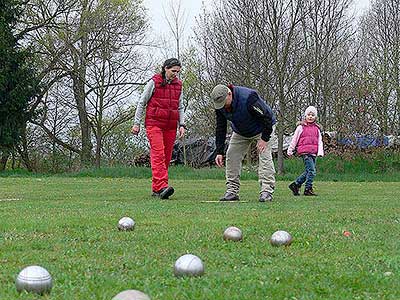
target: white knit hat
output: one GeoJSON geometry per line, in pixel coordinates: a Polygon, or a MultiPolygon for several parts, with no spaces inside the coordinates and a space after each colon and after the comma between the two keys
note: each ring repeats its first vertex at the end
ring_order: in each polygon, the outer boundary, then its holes
{"type": "Polygon", "coordinates": [[[310,112],[314,114],[315,117],[317,117],[317,110],[314,106],[310,106],[308,107],[307,107],[304,113],[304,117],[306,117],[310,112]]]}

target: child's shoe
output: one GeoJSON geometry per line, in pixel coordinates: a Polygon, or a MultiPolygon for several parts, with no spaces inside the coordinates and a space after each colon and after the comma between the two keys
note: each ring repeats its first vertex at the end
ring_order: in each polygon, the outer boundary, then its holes
{"type": "Polygon", "coordinates": [[[307,196],[317,196],[317,194],[315,194],[312,188],[306,188],[304,191],[304,195],[307,196]]]}
{"type": "Polygon", "coordinates": [[[300,186],[294,182],[293,182],[288,186],[291,191],[292,191],[294,196],[298,196],[300,195],[299,191],[301,186],[300,186]]]}

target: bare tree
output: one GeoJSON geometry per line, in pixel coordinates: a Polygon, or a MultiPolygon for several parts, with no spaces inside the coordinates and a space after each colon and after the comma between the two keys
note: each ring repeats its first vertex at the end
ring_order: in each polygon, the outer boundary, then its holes
{"type": "Polygon", "coordinates": [[[173,36],[175,41],[175,45],[176,57],[181,60],[182,45],[182,41],[184,40],[184,34],[187,23],[188,16],[184,8],[183,8],[181,0],[176,1],[170,0],[167,2],[168,7],[167,12],[163,6],[164,12],[164,16],[170,30],[173,36]]]}
{"type": "Polygon", "coordinates": [[[362,42],[362,47],[365,48],[363,59],[366,63],[367,67],[366,71],[368,75],[367,79],[372,87],[368,96],[371,102],[371,112],[375,118],[374,123],[378,126],[377,131],[383,135],[393,133],[398,134],[400,127],[400,83],[399,71],[400,67],[400,34],[399,19],[400,2],[395,0],[384,1],[380,0],[372,1],[370,9],[363,19],[361,24],[362,42]]]}
{"type": "Polygon", "coordinates": [[[261,16],[261,20],[257,27],[262,38],[262,44],[267,50],[269,55],[268,58],[272,60],[272,73],[274,74],[271,89],[276,102],[278,122],[276,130],[278,138],[278,174],[284,173],[283,156],[283,140],[285,128],[285,117],[290,107],[288,97],[299,75],[299,71],[306,62],[302,55],[303,53],[304,44],[298,39],[299,35],[301,22],[306,18],[307,11],[303,8],[307,1],[288,1],[282,0],[276,1],[266,0],[261,2],[258,8],[258,12],[261,16]]]}
{"type": "Polygon", "coordinates": [[[353,20],[348,10],[353,0],[323,0],[321,1],[309,1],[307,9],[309,13],[302,23],[303,32],[303,36],[308,63],[304,65],[306,75],[307,91],[305,103],[316,105],[319,109],[320,119],[324,128],[328,124],[330,116],[334,115],[332,110],[330,110],[330,103],[334,102],[335,87],[336,83],[340,81],[340,77],[351,63],[353,57],[349,51],[345,51],[346,47],[354,33],[352,26],[353,20]],[[336,63],[340,60],[340,64],[336,63]]]}
{"type": "MultiPolygon", "coordinates": [[[[73,108],[67,105],[70,96],[66,95],[65,91],[66,87],[60,81],[48,92],[43,100],[44,104],[43,107],[46,111],[43,111],[42,118],[45,128],[51,129],[51,137],[63,136],[67,136],[74,123],[76,127],[76,116],[73,112],[73,108]]],[[[51,153],[50,157],[52,163],[51,168],[53,172],[57,172],[59,168],[57,160],[60,145],[58,145],[55,138],[50,138],[51,146],[51,153]]],[[[75,153],[80,152],[74,146],[73,150],[75,153]]]]}
{"type": "Polygon", "coordinates": [[[206,80],[214,83],[227,82],[252,87],[258,90],[277,113],[278,121],[277,129],[278,137],[278,173],[283,173],[283,136],[294,124],[303,111],[306,104],[316,104],[321,108],[323,122],[332,112],[330,103],[334,101],[338,81],[345,71],[350,62],[342,57],[352,52],[345,50],[352,34],[348,12],[351,1],[347,0],[322,1],[274,0],[259,0],[255,1],[241,0],[222,0],[215,3],[211,12],[205,11],[200,21],[197,39],[202,51],[208,76],[206,80]],[[342,67],[337,61],[346,62],[342,67]]]}
{"type": "MultiPolygon", "coordinates": [[[[88,111],[90,123],[96,139],[95,162],[96,167],[100,167],[101,160],[102,142],[103,138],[118,126],[134,117],[134,110],[130,103],[130,99],[137,86],[142,85],[143,77],[136,74],[142,74],[150,68],[150,64],[140,63],[141,56],[140,49],[145,39],[145,25],[143,21],[137,22],[128,21],[132,16],[124,14],[106,13],[112,10],[112,5],[108,4],[101,9],[105,10],[99,15],[97,22],[106,30],[101,30],[97,35],[99,40],[104,41],[91,57],[87,72],[87,84],[86,97],[88,100],[88,111]],[[121,27],[121,21],[128,23],[121,27]],[[120,19],[123,18],[129,19],[124,21],[120,19]]],[[[136,20],[139,16],[133,16],[136,20]]]]}
{"type": "MultiPolygon", "coordinates": [[[[31,40],[34,41],[43,62],[49,62],[43,67],[48,71],[45,76],[50,77],[52,73],[59,72],[68,78],[70,88],[73,92],[73,101],[69,103],[75,110],[80,127],[81,145],[79,151],[82,166],[91,166],[93,159],[92,153],[93,145],[92,135],[93,119],[89,101],[95,91],[99,96],[110,86],[123,86],[129,83],[112,73],[108,80],[103,82],[104,86],[96,86],[92,71],[97,63],[102,51],[107,47],[110,54],[115,54],[119,51],[126,53],[128,47],[134,47],[145,44],[145,33],[147,29],[147,21],[145,17],[145,13],[140,1],[135,0],[120,2],[110,1],[82,0],[77,2],[72,1],[68,8],[49,21],[47,25],[31,32],[31,40]]],[[[141,54],[138,50],[135,55],[131,55],[129,62],[125,60],[125,72],[140,80],[143,69],[138,67],[141,54]]],[[[46,19],[48,8],[57,7],[62,4],[54,0],[50,5],[46,1],[35,0],[34,10],[27,16],[34,15],[39,19],[46,19]]],[[[59,138],[52,136],[58,144],[71,149],[66,142],[59,138]]],[[[44,122],[36,122],[47,132],[52,133],[45,126],[44,122]]],[[[28,17],[27,22],[35,23],[28,17]]],[[[118,72],[123,72],[121,67],[118,72]]]]}
{"type": "MultiPolygon", "coordinates": [[[[170,0],[167,3],[167,11],[163,6],[164,12],[164,16],[175,42],[175,56],[180,60],[182,60],[182,50],[183,46],[182,43],[184,39],[184,34],[187,23],[188,16],[184,8],[183,8],[181,0],[176,1],[170,0]]],[[[180,75],[183,82],[184,97],[184,101],[185,111],[187,111],[188,103],[188,93],[185,92],[188,85],[185,81],[186,81],[185,72],[180,75]]],[[[184,163],[186,166],[186,152],[185,137],[183,137],[183,151],[184,163]]]]}

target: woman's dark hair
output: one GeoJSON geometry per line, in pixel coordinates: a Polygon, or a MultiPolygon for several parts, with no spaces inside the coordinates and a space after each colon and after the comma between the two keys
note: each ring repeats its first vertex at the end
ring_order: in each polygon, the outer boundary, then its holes
{"type": "Polygon", "coordinates": [[[163,70],[166,66],[167,69],[174,67],[172,66],[177,66],[181,67],[181,63],[178,59],[174,58],[170,58],[166,60],[163,65],[163,70]]]}
{"type": "Polygon", "coordinates": [[[169,69],[175,66],[177,66],[181,67],[181,62],[176,58],[170,58],[164,61],[162,68],[161,73],[163,80],[162,86],[164,86],[166,84],[165,69],[165,68],[169,69]]]}

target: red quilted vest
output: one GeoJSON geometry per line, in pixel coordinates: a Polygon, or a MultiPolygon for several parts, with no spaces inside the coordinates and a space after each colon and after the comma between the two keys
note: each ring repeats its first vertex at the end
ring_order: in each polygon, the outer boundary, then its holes
{"type": "Polygon", "coordinates": [[[160,128],[165,130],[176,129],[178,124],[179,118],[179,99],[181,94],[182,88],[182,83],[177,77],[169,84],[162,86],[163,79],[161,74],[155,74],[152,79],[155,84],[155,88],[152,96],[147,105],[146,109],[145,126],[156,126],[160,128]]]}
{"type": "Polygon", "coordinates": [[[308,124],[303,124],[302,127],[303,129],[301,135],[300,135],[297,147],[297,152],[299,155],[306,154],[315,154],[315,156],[318,152],[318,141],[320,128],[315,122],[314,123],[308,124]]]}

